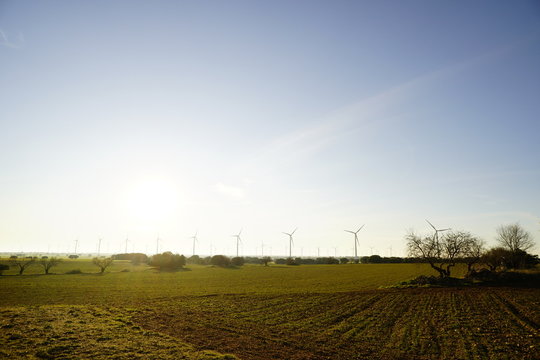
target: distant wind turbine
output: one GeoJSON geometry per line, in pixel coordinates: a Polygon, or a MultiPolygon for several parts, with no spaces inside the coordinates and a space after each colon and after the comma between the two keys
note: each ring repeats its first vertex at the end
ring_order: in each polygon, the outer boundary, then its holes
{"type": "Polygon", "coordinates": [[[354,246],[355,258],[356,259],[358,258],[357,251],[357,247],[359,246],[358,233],[365,225],[364,223],[356,232],[349,230],[345,230],[343,231],[348,232],[354,234],[355,240],[354,246]]]}
{"type": "Polygon", "coordinates": [[[232,237],[236,237],[236,257],[240,256],[239,255],[239,245],[241,241],[241,237],[240,236],[242,232],[243,229],[241,229],[237,235],[232,235],[232,237]]]}
{"type": "Polygon", "coordinates": [[[159,233],[156,239],[156,254],[159,254],[159,244],[161,240],[159,236],[159,233]]]}
{"type": "Polygon", "coordinates": [[[289,243],[290,241],[289,248],[289,255],[290,259],[292,256],[292,251],[293,239],[293,235],[297,229],[296,227],[291,233],[282,232],[285,234],[289,236],[289,243]]]}
{"type": "Polygon", "coordinates": [[[74,252],[75,256],[77,254],[77,250],[79,241],[77,238],[75,241],[75,247],[74,252]]]}
{"type": "Polygon", "coordinates": [[[98,252],[97,256],[99,257],[100,255],[100,251],[102,240],[102,238],[99,238],[98,243],[98,252]]]}
{"type": "Polygon", "coordinates": [[[191,237],[190,237],[193,241],[193,255],[195,255],[195,245],[197,241],[198,243],[198,239],[197,237],[198,231],[196,231],[195,235],[191,237]]]}
{"type": "Polygon", "coordinates": [[[451,228],[441,229],[436,229],[434,225],[426,219],[426,222],[434,229],[435,233],[435,240],[438,241],[438,233],[446,231],[451,230],[451,228]]]}

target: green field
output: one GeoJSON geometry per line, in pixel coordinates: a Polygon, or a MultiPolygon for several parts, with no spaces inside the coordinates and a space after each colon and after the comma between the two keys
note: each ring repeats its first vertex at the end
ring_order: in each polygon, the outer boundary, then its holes
{"type": "Polygon", "coordinates": [[[104,275],[97,274],[97,268],[87,260],[71,260],[53,269],[54,275],[40,275],[38,266],[19,277],[13,269],[0,276],[0,358],[30,358],[205,359],[238,357],[245,359],[536,359],[540,350],[540,288],[481,287],[396,289],[386,287],[422,274],[432,274],[427,266],[418,264],[267,266],[250,265],[235,269],[189,265],[186,270],[173,273],[158,273],[144,265],[136,266],[118,260],[104,275]],[[78,268],[84,273],[68,275],[63,273],[78,268]]]}

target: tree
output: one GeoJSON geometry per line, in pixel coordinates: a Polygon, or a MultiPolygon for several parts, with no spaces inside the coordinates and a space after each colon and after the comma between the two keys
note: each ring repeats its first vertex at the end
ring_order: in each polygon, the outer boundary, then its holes
{"type": "Polygon", "coordinates": [[[4,274],[3,273],[3,271],[8,270],[9,270],[10,266],[5,264],[0,264],[0,275],[4,274]]]}
{"type": "Polygon", "coordinates": [[[94,258],[92,262],[94,262],[92,263],[100,268],[100,274],[103,274],[107,267],[108,267],[112,264],[114,260],[110,257],[108,258],[94,258]]]}
{"type": "Polygon", "coordinates": [[[187,259],[187,263],[190,264],[201,264],[202,260],[201,260],[200,256],[196,255],[193,255],[188,258],[187,259]]]}
{"type": "Polygon", "coordinates": [[[61,259],[55,258],[56,257],[46,258],[46,257],[39,260],[39,265],[40,265],[44,268],[45,274],[49,274],[50,269],[56,266],[61,263],[61,259]]]}
{"type": "Polygon", "coordinates": [[[497,230],[497,240],[500,244],[502,246],[510,251],[515,252],[519,250],[526,251],[534,246],[534,242],[530,234],[526,231],[517,223],[513,224],[500,226],[497,230]]]}
{"type": "Polygon", "coordinates": [[[212,265],[223,267],[227,267],[230,266],[230,260],[227,256],[221,255],[213,255],[210,261],[211,266],[212,265]]]}
{"type": "Polygon", "coordinates": [[[510,255],[510,251],[501,247],[497,247],[491,249],[482,255],[481,259],[481,263],[487,266],[490,271],[495,271],[500,267],[505,267],[506,258],[510,255]]]}
{"type": "Polygon", "coordinates": [[[149,261],[149,265],[156,268],[161,271],[173,271],[178,270],[184,267],[186,263],[186,259],[183,255],[175,254],[171,252],[163,252],[165,253],[153,255],[149,261]]]}
{"type": "Polygon", "coordinates": [[[231,264],[234,266],[243,266],[245,262],[245,259],[242,257],[233,257],[231,260],[231,264]]]}
{"type": "Polygon", "coordinates": [[[10,260],[10,265],[15,266],[19,268],[19,275],[22,275],[26,269],[34,264],[35,264],[36,260],[31,257],[27,257],[29,258],[22,259],[18,259],[18,258],[10,260]]]}
{"type": "Polygon", "coordinates": [[[467,232],[459,231],[446,232],[443,236],[439,237],[435,235],[431,236],[423,237],[417,235],[411,231],[406,237],[409,256],[419,258],[429,263],[432,268],[438,272],[441,278],[450,277],[451,273],[451,268],[454,267],[458,259],[466,257],[468,249],[473,247],[474,244],[480,241],[467,232]]]}
{"type": "Polygon", "coordinates": [[[269,263],[272,262],[272,258],[268,256],[266,256],[261,259],[261,264],[265,265],[263,266],[268,266],[269,263]]]}
{"type": "Polygon", "coordinates": [[[483,255],[485,251],[485,242],[479,239],[471,238],[467,243],[464,251],[465,255],[465,261],[467,265],[467,275],[470,275],[474,269],[473,270],[474,265],[480,262],[483,255]]]}

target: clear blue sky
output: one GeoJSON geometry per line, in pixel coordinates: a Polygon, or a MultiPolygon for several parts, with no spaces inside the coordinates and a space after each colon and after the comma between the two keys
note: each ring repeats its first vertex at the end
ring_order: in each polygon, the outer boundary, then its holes
{"type": "Polygon", "coordinates": [[[540,4],[536,1],[0,1],[0,251],[73,251],[75,238],[80,240],[79,251],[95,251],[99,237],[103,238],[102,251],[120,252],[128,236],[130,250],[155,252],[155,237],[162,238],[160,248],[191,255],[191,236],[198,230],[198,253],[235,253],[234,234],[243,228],[242,254],[261,253],[261,244],[274,255],[288,253],[286,233],[298,226],[293,254],[352,255],[353,237],[342,230],[366,225],[360,234],[360,254],[405,255],[404,236],[409,228],[428,233],[426,218],[438,226],[467,230],[493,244],[496,227],[518,221],[538,240],[540,235],[540,4]]]}

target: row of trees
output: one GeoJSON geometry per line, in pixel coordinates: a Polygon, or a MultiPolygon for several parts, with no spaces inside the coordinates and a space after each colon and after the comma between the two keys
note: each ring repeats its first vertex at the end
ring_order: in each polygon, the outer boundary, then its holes
{"type": "Polygon", "coordinates": [[[437,271],[441,278],[450,277],[452,268],[458,263],[467,263],[467,276],[474,272],[476,264],[483,264],[489,267],[492,271],[504,269],[515,269],[531,267],[539,263],[538,257],[527,253],[534,245],[531,235],[518,224],[511,224],[497,228],[497,240],[500,246],[492,249],[486,250],[484,241],[465,231],[449,231],[440,237],[437,230],[433,236],[420,236],[411,231],[406,236],[408,251],[409,256],[420,259],[425,262],[429,263],[432,268],[437,271]]]}
{"type": "MultiPolygon", "coordinates": [[[[62,261],[62,259],[54,257],[49,257],[51,258],[45,256],[40,259],[33,257],[20,258],[14,257],[10,258],[8,264],[0,264],[0,274],[1,276],[4,270],[9,270],[11,266],[17,268],[19,276],[23,274],[29,267],[36,266],[40,266],[44,269],[44,274],[50,274],[51,269],[59,265],[62,261]]],[[[100,269],[100,273],[103,273],[107,267],[109,267],[113,262],[113,258],[94,258],[92,263],[100,269]]]]}

